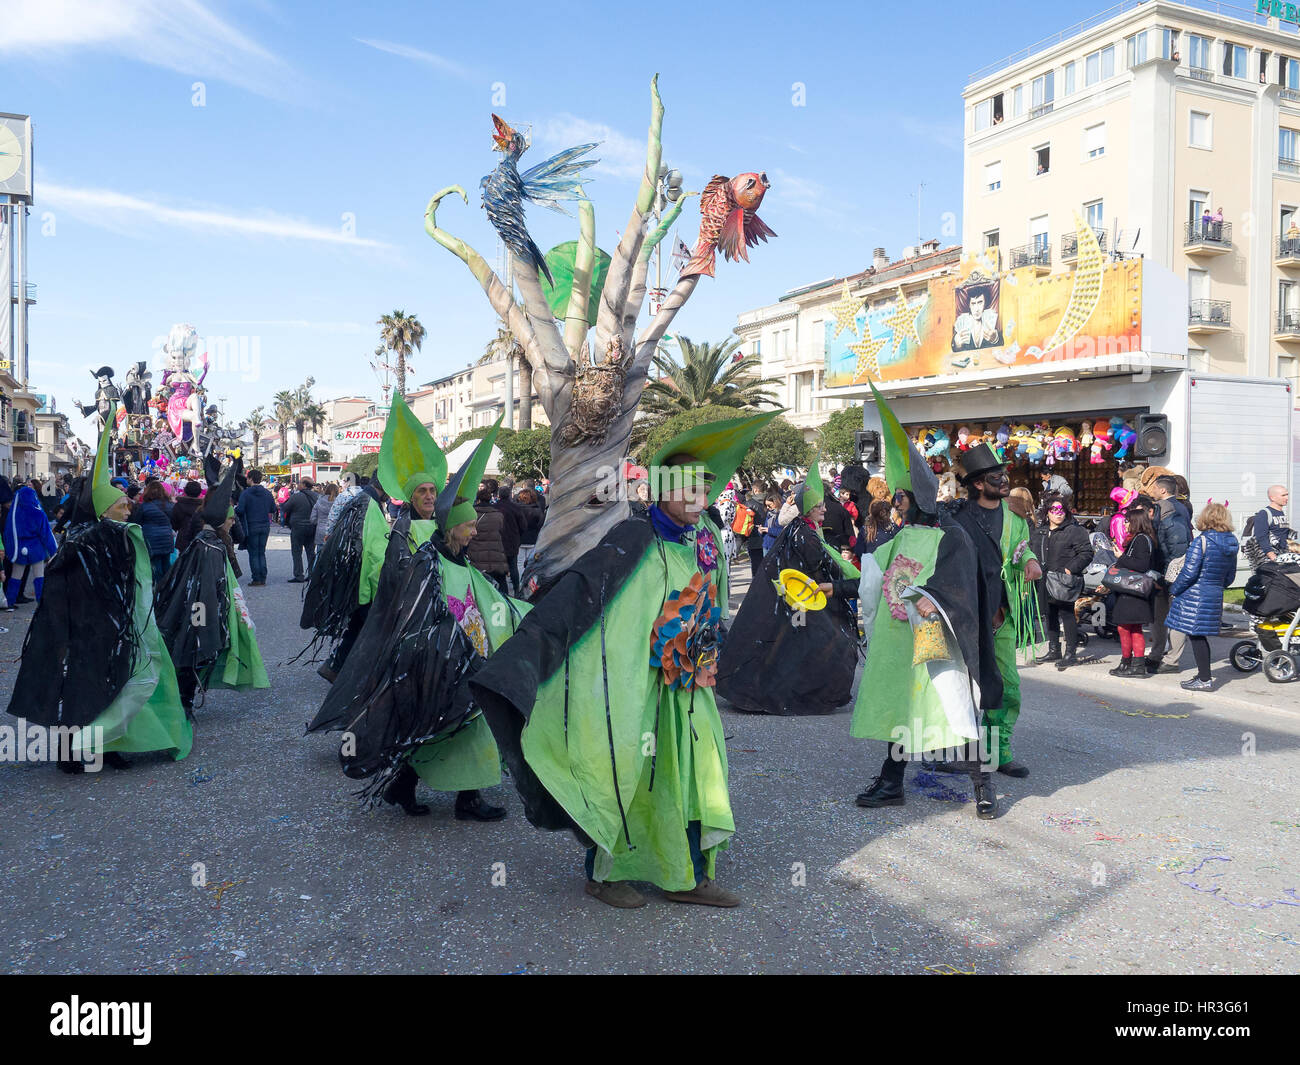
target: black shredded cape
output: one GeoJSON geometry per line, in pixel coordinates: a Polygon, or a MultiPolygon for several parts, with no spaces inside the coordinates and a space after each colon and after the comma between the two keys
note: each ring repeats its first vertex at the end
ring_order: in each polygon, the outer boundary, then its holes
{"type": "Polygon", "coordinates": [[[317,715],[308,725],[306,732],[339,731],[351,734],[340,747],[340,762],[346,776],[369,781],[361,794],[374,801],[399,772],[406,755],[424,742],[445,738],[466,723],[473,709],[465,679],[481,658],[448,608],[441,592],[441,564],[445,546],[437,535],[411,552],[408,541],[409,515],[405,509],[390,533],[377,593],[360,634],[317,715]]]}
{"type": "Polygon", "coordinates": [[[977,677],[980,685],[980,709],[1000,707],[1003,696],[1003,682],[994,656],[991,623],[982,621],[979,561],[975,547],[965,529],[946,514],[940,514],[939,526],[942,533],[933,573],[921,589],[943,609],[951,625],[968,672],[977,677]]]}
{"type": "Polygon", "coordinates": [[[95,720],[119,695],[139,662],[141,635],[135,628],[135,548],[125,524],[107,520],[80,524],[69,532],[64,543],[47,565],[43,592],[24,640],[19,671],[7,712],[44,726],[86,726],[95,720]]]}
{"type": "Polygon", "coordinates": [[[823,609],[795,614],[774,585],[783,569],[796,569],[820,583],[841,580],[844,575],[822,539],[801,518],[795,518],[781,531],[765,558],[730,627],[721,652],[717,675],[717,693],[741,711],[788,716],[832,713],[850,701],[858,657],[858,635],[855,616],[850,613],[846,598],[831,595],[823,609]]]}
{"type": "Polygon", "coordinates": [[[979,505],[967,498],[942,504],[941,524],[945,529],[952,525],[958,526],[966,534],[975,556],[975,567],[964,583],[973,592],[977,635],[977,653],[975,659],[967,658],[968,670],[972,662],[978,662],[978,678],[981,694],[980,709],[1000,708],[1003,697],[1003,683],[996,659],[994,644],[994,620],[1004,598],[1001,545],[990,536],[976,519],[972,508],[979,505]]]}
{"type": "Polygon", "coordinates": [[[469,689],[486,718],[524,806],[526,818],[536,827],[549,830],[573,830],[586,845],[591,843],[546,790],[524,758],[521,743],[522,730],[531,717],[540,686],[563,667],[570,649],[599,622],[604,609],[634,572],[657,535],[648,517],[638,514],[616,525],[598,545],[584,554],[552,584],[544,596],[523,619],[503,651],[482,663],[469,680],[469,689]]]}
{"type": "Polygon", "coordinates": [[[317,639],[335,641],[343,636],[353,612],[359,608],[359,592],[363,555],[362,535],[366,514],[371,501],[380,502],[371,486],[365,486],[344,507],[337,518],[323,547],[319,547],[305,592],[300,621],[301,629],[316,630],[317,639]]]}
{"type": "Polygon", "coordinates": [[[192,539],[167,572],[155,595],[155,611],[157,623],[177,669],[191,668],[201,673],[212,666],[230,645],[229,616],[229,594],[227,586],[227,556],[224,542],[214,529],[207,525],[192,539]]]}

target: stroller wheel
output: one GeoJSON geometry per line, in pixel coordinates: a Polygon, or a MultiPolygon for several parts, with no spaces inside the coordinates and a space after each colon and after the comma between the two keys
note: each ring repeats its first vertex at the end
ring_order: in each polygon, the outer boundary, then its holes
{"type": "Polygon", "coordinates": [[[1242,640],[1233,645],[1230,651],[1230,661],[1234,668],[1243,673],[1249,673],[1259,669],[1263,661],[1263,654],[1259,646],[1252,640],[1242,640]]]}
{"type": "Polygon", "coordinates": [[[1282,683],[1296,681],[1298,673],[1296,660],[1287,651],[1277,650],[1268,653],[1263,662],[1264,670],[1266,675],[1271,682],[1282,683]]]}
{"type": "Polygon", "coordinates": [[[1081,649],[1087,645],[1089,638],[1089,634],[1081,630],[1077,632],[1076,648],[1081,649]]]}

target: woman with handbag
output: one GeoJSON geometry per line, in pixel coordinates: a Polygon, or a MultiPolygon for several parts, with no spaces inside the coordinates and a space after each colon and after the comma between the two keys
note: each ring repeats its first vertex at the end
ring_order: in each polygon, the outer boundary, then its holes
{"type": "Polygon", "coordinates": [[[1238,542],[1234,534],[1231,516],[1225,505],[1209,501],[1197,519],[1194,527],[1201,533],[1189,545],[1182,567],[1170,588],[1170,605],[1166,625],[1172,630],[1187,634],[1198,668],[1198,677],[1182,682],[1181,687],[1188,690],[1213,690],[1208,636],[1219,634],[1224,591],[1235,579],[1238,565],[1238,542]]]}
{"type": "Polygon", "coordinates": [[[1123,552],[1107,573],[1103,585],[1117,594],[1112,618],[1118,630],[1122,656],[1120,664],[1109,671],[1111,675],[1146,678],[1144,626],[1153,622],[1155,582],[1150,573],[1156,554],[1155,532],[1147,509],[1139,504],[1132,504],[1122,511],[1127,538],[1123,552]]]}
{"type": "Polygon", "coordinates": [[[1077,522],[1065,497],[1057,493],[1046,493],[1039,511],[1039,523],[1031,534],[1031,549],[1040,562],[1044,572],[1041,584],[1046,607],[1046,630],[1048,650],[1042,661],[1055,661],[1057,670],[1063,670],[1076,663],[1078,631],[1074,605],[1083,590],[1083,570],[1091,562],[1093,553],[1088,533],[1077,522]],[[1060,630],[1064,627],[1065,651],[1061,651],[1060,630]]]}

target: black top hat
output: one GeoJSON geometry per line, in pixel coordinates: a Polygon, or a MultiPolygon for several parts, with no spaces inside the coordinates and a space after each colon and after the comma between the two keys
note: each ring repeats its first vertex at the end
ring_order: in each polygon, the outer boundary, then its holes
{"type": "Polygon", "coordinates": [[[105,376],[109,377],[111,379],[114,375],[114,371],[111,367],[103,366],[93,372],[93,376],[97,378],[105,376]]]}
{"type": "Polygon", "coordinates": [[[1005,468],[1005,462],[997,458],[996,454],[987,443],[980,443],[971,447],[963,454],[962,465],[966,472],[963,479],[966,483],[970,483],[976,478],[992,470],[1005,468]]]}

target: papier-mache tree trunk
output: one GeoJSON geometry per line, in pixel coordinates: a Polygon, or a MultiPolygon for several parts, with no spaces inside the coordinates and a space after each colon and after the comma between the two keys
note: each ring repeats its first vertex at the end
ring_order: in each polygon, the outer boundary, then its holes
{"type": "Polygon", "coordinates": [[[537,273],[517,268],[515,278],[522,302],[517,301],[478,252],[438,226],[436,215],[443,198],[455,192],[468,204],[464,188],[450,185],[433,196],[426,210],[425,227],[429,235],[464,261],[480,284],[492,306],[526,350],[540,402],[552,425],[550,491],[546,518],[524,583],[531,589],[544,589],[630,512],[621,474],[637,406],[656,345],[695,289],[699,274],[680,279],[649,324],[638,335],[636,326],[644,303],[650,254],[678,217],[686,197],[678,200],[656,228],[650,229],[661,157],[662,104],[655,76],[651,84],[651,115],[645,168],[636,202],[606,276],[593,334],[589,339],[588,310],[595,249],[594,207],[588,199],[579,203],[580,232],[569,308],[561,329],[543,293],[537,273]],[[603,372],[602,382],[623,382],[612,403],[588,405],[582,381],[603,372]]]}

